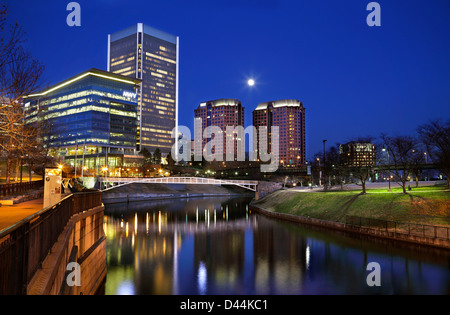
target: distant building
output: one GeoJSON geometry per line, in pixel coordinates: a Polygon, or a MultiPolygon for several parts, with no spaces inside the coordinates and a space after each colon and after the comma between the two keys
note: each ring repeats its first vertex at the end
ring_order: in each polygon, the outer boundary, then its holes
{"type": "Polygon", "coordinates": [[[273,125],[279,127],[279,159],[281,167],[298,167],[306,164],[305,110],[301,101],[290,99],[282,100],[260,103],[253,112],[253,124],[258,131],[257,142],[258,157],[261,146],[268,152],[271,152],[271,142],[268,136],[267,143],[263,143],[259,136],[259,127],[266,127],[269,133],[273,125]]]}
{"type": "MultiPolygon", "coordinates": [[[[237,160],[238,154],[238,147],[245,143],[245,139],[238,137],[237,132],[229,133],[227,135],[227,127],[232,128],[240,127],[244,128],[244,108],[239,100],[235,99],[218,99],[201,103],[194,112],[195,114],[196,125],[198,129],[194,132],[201,135],[201,140],[195,141],[193,146],[194,152],[210,152],[213,154],[220,151],[223,153],[223,157],[221,161],[227,162],[226,155],[227,149],[231,153],[233,153],[233,161],[237,160]],[[222,132],[222,136],[215,135],[213,138],[203,138],[205,129],[211,126],[219,127],[222,132]],[[233,148],[227,148],[227,138],[233,142],[233,148]],[[211,146],[210,150],[206,147],[209,142],[211,146]]],[[[245,155],[245,147],[243,153],[245,155]]]]}
{"type": "Polygon", "coordinates": [[[62,157],[67,164],[83,167],[97,173],[104,167],[108,167],[108,173],[120,172],[120,167],[126,166],[126,157],[132,159],[136,152],[137,114],[138,102],[136,92],[141,80],[123,76],[96,69],[90,69],[38,93],[26,96],[24,101],[27,124],[45,124],[45,132],[43,136],[43,140],[51,156],[62,157]]]}
{"type": "Polygon", "coordinates": [[[345,144],[340,145],[340,158],[343,165],[354,167],[359,166],[374,166],[376,163],[376,158],[375,145],[371,143],[362,143],[353,141],[345,144]]]}
{"type": "Polygon", "coordinates": [[[138,24],[108,36],[108,71],[142,80],[142,87],[138,92],[139,107],[138,112],[138,126],[137,149],[146,148],[153,153],[158,148],[165,156],[169,153],[175,140],[171,137],[172,131],[178,124],[178,101],[179,57],[179,37],[164,32],[143,24],[138,24]]]}

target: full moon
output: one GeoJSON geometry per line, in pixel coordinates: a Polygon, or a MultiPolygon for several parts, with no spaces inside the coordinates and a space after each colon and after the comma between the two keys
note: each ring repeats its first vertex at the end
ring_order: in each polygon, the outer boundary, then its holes
{"type": "Polygon", "coordinates": [[[247,83],[248,83],[249,86],[253,86],[255,83],[256,82],[252,79],[249,79],[247,83]]]}

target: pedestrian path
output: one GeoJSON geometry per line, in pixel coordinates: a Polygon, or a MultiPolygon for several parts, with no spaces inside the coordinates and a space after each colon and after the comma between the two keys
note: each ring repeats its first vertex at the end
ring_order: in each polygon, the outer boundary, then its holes
{"type": "Polygon", "coordinates": [[[39,198],[41,199],[37,199],[20,203],[12,205],[4,205],[0,207],[0,231],[9,227],[13,225],[27,217],[43,209],[43,198],[39,198]]]}

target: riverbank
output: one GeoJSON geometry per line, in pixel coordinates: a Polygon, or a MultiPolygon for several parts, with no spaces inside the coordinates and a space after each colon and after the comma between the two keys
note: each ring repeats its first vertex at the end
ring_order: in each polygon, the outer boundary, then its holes
{"type": "Polygon", "coordinates": [[[420,187],[406,195],[400,192],[381,189],[374,189],[363,195],[358,191],[335,191],[331,192],[298,190],[281,190],[273,193],[259,200],[254,200],[251,204],[251,210],[273,218],[312,225],[320,226],[337,230],[390,239],[400,240],[425,245],[450,248],[449,230],[450,226],[450,192],[445,187],[420,187]],[[362,217],[376,220],[360,219],[362,217]]]}
{"type": "Polygon", "coordinates": [[[182,198],[208,197],[215,196],[254,195],[254,192],[235,186],[205,185],[197,185],[191,184],[187,185],[181,184],[159,184],[138,183],[134,184],[131,184],[104,191],[102,199],[105,204],[127,202],[153,200],[161,199],[182,198]]]}
{"type": "Polygon", "coordinates": [[[404,195],[398,187],[390,192],[384,189],[368,189],[367,194],[362,195],[360,190],[342,191],[315,191],[288,189],[275,192],[252,203],[254,205],[270,211],[295,215],[336,222],[344,223],[347,215],[373,218],[383,220],[407,222],[432,225],[450,226],[450,191],[441,186],[428,186],[426,187],[413,188],[408,194],[404,195]]]}

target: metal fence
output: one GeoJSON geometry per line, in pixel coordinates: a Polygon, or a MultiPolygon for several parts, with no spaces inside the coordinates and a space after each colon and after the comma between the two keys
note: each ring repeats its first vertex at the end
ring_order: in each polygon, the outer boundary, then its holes
{"type": "Polygon", "coordinates": [[[53,205],[48,207],[4,230],[0,234],[0,295],[8,294],[11,295],[26,294],[26,289],[27,285],[44,260],[62,232],[71,217],[76,214],[95,207],[102,205],[102,193],[98,191],[72,194],[53,205]]]}
{"type": "Polygon", "coordinates": [[[38,181],[24,182],[20,183],[4,184],[0,185],[0,195],[4,196],[27,191],[32,189],[36,189],[40,188],[44,186],[44,180],[40,180],[38,181]]]}
{"type": "Polygon", "coordinates": [[[449,227],[409,223],[394,221],[376,219],[372,218],[368,218],[356,216],[346,216],[345,224],[349,227],[353,227],[364,228],[381,231],[424,237],[433,238],[437,238],[446,240],[450,240],[450,229],[449,227]]]}

